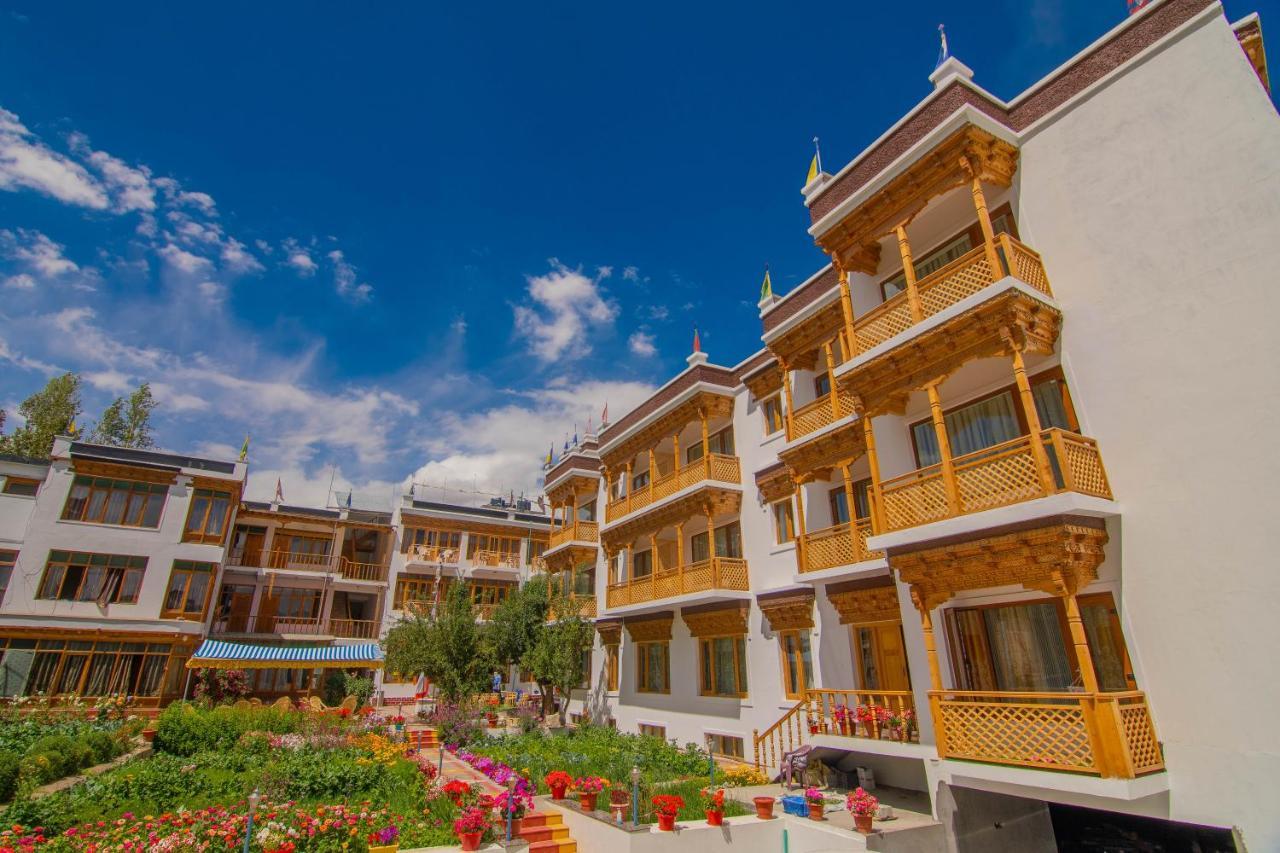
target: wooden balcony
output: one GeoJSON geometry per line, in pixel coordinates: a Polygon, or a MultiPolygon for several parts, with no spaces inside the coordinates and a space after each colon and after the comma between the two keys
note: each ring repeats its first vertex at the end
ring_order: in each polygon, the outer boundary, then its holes
{"type": "Polygon", "coordinates": [[[914,697],[910,691],[877,691],[813,689],[781,718],[763,733],[753,732],[754,759],[756,768],[778,768],[783,755],[810,741],[813,736],[824,735],[919,743],[918,725],[909,724],[915,717],[914,697]],[[861,724],[856,720],[859,707],[870,709],[881,708],[897,723],[861,724]]]}
{"type": "Polygon", "coordinates": [[[371,563],[352,561],[345,557],[339,558],[338,569],[344,579],[352,580],[382,582],[387,579],[387,566],[377,563],[371,563]]]}
{"type": "MultiPolygon", "coordinates": [[[[598,609],[595,597],[591,595],[581,595],[575,594],[570,597],[572,601],[577,607],[577,614],[580,618],[587,619],[596,619],[598,609]]],[[[559,618],[554,608],[549,611],[548,617],[550,621],[554,621],[559,618]]]]}
{"type": "Polygon", "coordinates": [[[1117,778],[1131,778],[1164,769],[1162,752],[1144,693],[1137,691],[1110,693],[985,693],[958,691],[930,691],[930,703],[936,730],[938,754],[942,757],[1117,778]]]}
{"type": "Polygon", "coordinates": [[[738,558],[717,557],[674,568],[654,572],[649,575],[610,585],[607,591],[607,608],[614,608],[660,600],[693,593],[717,590],[746,591],[750,588],[746,560],[738,558]]]}
{"type": "Polygon", "coordinates": [[[444,547],[432,545],[413,545],[407,553],[406,558],[408,562],[441,563],[456,564],[459,560],[459,549],[454,547],[444,547]]]}
{"type": "Polygon", "coordinates": [[[845,523],[808,533],[800,537],[798,552],[799,569],[801,573],[814,572],[858,563],[883,557],[883,552],[867,550],[866,540],[872,533],[870,519],[857,519],[852,525],[845,523]]]}
{"type": "Polygon", "coordinates": [[[834,397],[828,394],[796,409],[791,415],[788,424],[787,441],[793,441],[813,433],[837,421],[854,414],[853,402],[854,396],[846,391],[839,390],[834,397]]]}
{"type": "Polygon", "coordinates": [[[737,457],[714,453],[660,477],[650,483],[621,498],[611,501],[606,508],[606,520],[612,522],[703,481],[713,481],[735,483],[741,483],[740,465],[737,457]]]}
{"type": "Polygon", "coordinates": [[[962,515],[1027,501],[1062,492],[1074,492],[1109,499],[1112,495],[1096,441],[1061,429],[1049,429],[1040,433],[1052,473],[1053,489],[1048,489],[1039,474],[1030,437],[1026,436],[955,458],[953,483],[945,480],[942,465],[936,464],[881,483],[885,532],[894,531],[962,515]]]}
{"type": "Polygon", "coordinates": [[[378,639],[380,623],[376,620],[334,619],[329,620],[329,633],[337,637],[360,639],[378,639]]]}
{"type": "MultiPolygon", "coordinates": [[[[927,319],[971,296],[1004,276],[1004,270],[993,272],[984,245],[980,245],[919,281],[916,286],[921,319],[927,319]]],[[[852,352],[855,357],[907,331],[917,323],[905,289],[856,320],[853,325],[854,337],[852,352]]],[[[1052,294],[1041,258],[1036,252],[1007,234],[997,236],[996,246],[1009,275],[1048,296],[1052,294]]]]}
{"type": "Polygon", "coordinates": [[[516,569],[520,567],[520,556],[518,552],[505,552],[482,549],[474,552],[470,558],[474,565],[487,567],[516,569]]]}
{"type": "Polygon", "coordinates": [[[557,547],[570,541],[599,542],[598,523],[593,521],[579,521],[562,529],[553,530],[550,537],[550,547],[557,547]]]}
{"type": "Polygon", "coordinates": [[[286,550],[265,551],[242,548],[232,549],[227,564],[244,567],[321,572],[334,572],[334,556],[327,554],[296,553],[286,550]]]}

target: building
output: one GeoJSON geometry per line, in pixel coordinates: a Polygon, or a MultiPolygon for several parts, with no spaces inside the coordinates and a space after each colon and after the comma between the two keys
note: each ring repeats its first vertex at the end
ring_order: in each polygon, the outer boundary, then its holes
{"type": "Polygon", "coordinates": [[[763,349],[735,366],[717,366],[695,351],[686,370],[547,471],[547,493],[558,512],[547,564],[595,581],[597,632],[590,688],[574,699],[574,711],[776,769],[784,752],[806,743],[832,751],[838,768],[870,767],[882,783],[924,792],[955,849],[1055,850],[1054,835],[1096,821],[1143,821],[1184,841],[1197,831],[1262,850],[1280,848],[1275,809],[1280,741],[1270,721],[1280,696],[1264,662],[1280,638],[1271,613],[1278,596],[1266,518],[1277,471],[1258,450],[1280,401],[1273,372],[1280,348],[1265,319],[1279,309],[1268,242],[1280,227],[1280,137],[1256,15],[1231,25],[1215,1],[1152,2],[1025,92],[1007,102],[981,88],[968,67],[950,57],[930,76],[932,92],[836,174],[820,173],[802,189],[814,239],[832,261],[789,294],[760,301],[763,349]],[[881,708],[881,723],[859,724],[857,709],[881,708]]]}
{"type": "Polygon", "coordinates": [[[157,706],[183,694],[186,660],[208,631],[227,537],[244,485],[246,465],[159,452],[99,446],[59,437],[48,460],[0,458],[0,696],[73,693],[84,696],[129,694],[142,706],[157,706]]]}

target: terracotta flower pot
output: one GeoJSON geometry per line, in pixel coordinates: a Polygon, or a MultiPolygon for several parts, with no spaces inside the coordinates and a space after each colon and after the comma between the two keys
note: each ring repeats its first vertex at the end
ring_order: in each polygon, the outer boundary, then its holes
{"type": "Polygon", "coordinates": [[[765,796],[753,797],[753,803],[756,809],[756,814],[758,819],[765,820],[773,819],[773,811],[775,802],[775,798],[765,796]]]}
{"type": "Polygon", "coordinates": [[[146,743],[152,743],[156,735],[157,731],[155,728],[146,728],[142,730],[141,735],[146,743]]]}
{"type": "Polygon", "coordinates": [[[863,726],[865,737],[870,738],[876,738],[878,735],[875,724],[871,722],[863,722],[863,726]]]}
{"type": "Polygon", "coordinates": [[[551,795],[553,799],[562,800],[566,798],[566,785],[553,785],[551,788],[551,795]]]}
{"type": "Polygon", "coordinates": [[[706,810],[706,818],[708,825],[715,826],[721,826],[723,822],[724,811],[714,810],[706,810]]]}
{"type": "Polygon", "coordinates": [[[809,727],[809,731],[811,735],[817,735],[820,731],[820,725],[817,723],[810,723],[809,727]]]}
{"type": "Polygon", "coordinates": [[[610,809],[613,820],[617,823],[623,823],[626,819],[626,814],[628,807],[628,803],[610,803],[610,809]]]}
{"type": "Polygon", "coordinates": [[[479,851],[481,840],[483,832],[476,832],[474,833],[459,833],[459,839],[462,851],[479,851]]]}
{"type": "Polygon", "coordinates": [[[862,834],[870,834],[873,830],[873,815],[868,814],[864,815],[860,814],[854,814],[855,829],[862,834]]]}
{"type": "Polygon", "coordinates": [[[579,803],[582,810],[589,812],[594,811],[596,807],[597,792],[579,792],[579,803]]]}
{"type": "Polygon", "coordinates": [[[676,816],[672,815],[658,814],[657,816],[658,826],[660,831],[674,831],[676,816]]]}
{"type": "Polygon", "coordinates": [[[821,802],[807,801],[808,816],[810,820],[819,821],[824,820],[823,814],[824,810],[824,803],[821,802]]]}
{"type": "Polygon", "coordinates": [[[519,838],[522,827],[522,817],[513,817],[511,821],[511,833],[513,838],[519,838]]]}
{"type": "Polygon", "coordinates": [[[844,736],[852,736],[854,732],[852,731],[853,725],[847,720],[842,720],[839,725],[840,729],[840,733],[844,736]]]}

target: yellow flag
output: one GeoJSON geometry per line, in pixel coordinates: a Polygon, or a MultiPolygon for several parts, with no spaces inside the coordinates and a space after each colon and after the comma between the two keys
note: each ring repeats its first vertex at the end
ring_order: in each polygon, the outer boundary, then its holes
{"type": "Polygon", "coordinates": [[[818,156],[816,152],[811,162],[806,180],[806,186],[810,183],[817,177],[819,170],[819,165],[818,156]]]}

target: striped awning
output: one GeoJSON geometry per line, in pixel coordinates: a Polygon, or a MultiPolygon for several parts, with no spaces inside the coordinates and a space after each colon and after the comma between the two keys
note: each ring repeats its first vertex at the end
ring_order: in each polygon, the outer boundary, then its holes
{"type": "Polygon", "coordinates": [[[385,654],[377,643],[346,645],[298,647],[254,645],[211,640],[205,640],[186,664],[187,668],[243,669],[296,668],[382,668],[385,654]]]}

